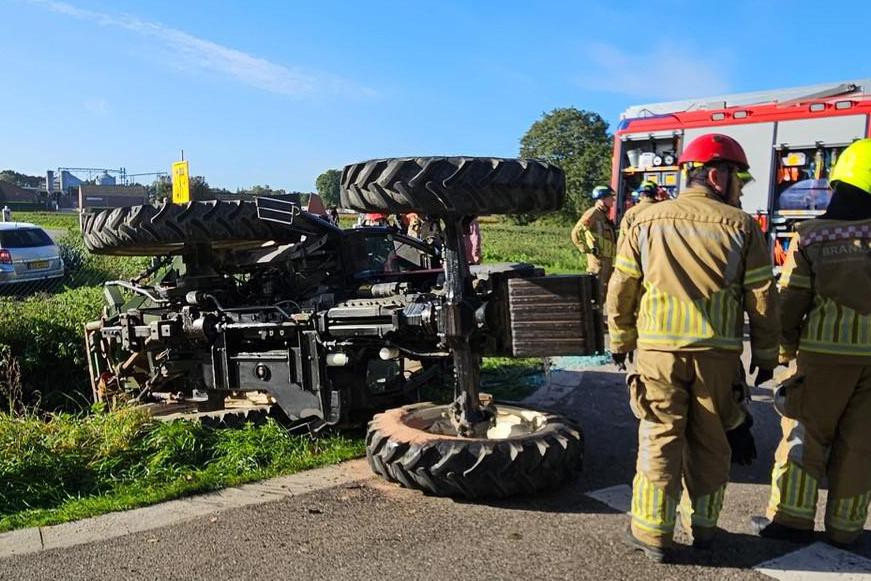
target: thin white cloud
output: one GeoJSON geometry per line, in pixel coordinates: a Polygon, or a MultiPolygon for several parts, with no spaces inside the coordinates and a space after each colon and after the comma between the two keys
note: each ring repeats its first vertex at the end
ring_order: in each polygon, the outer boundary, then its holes
{"type": "Polygon", "coordinates": [[[83,9],[64,2],[49,0],[29,0],[33,4],[42,6],[54,12],[103,26],[120,28],[157,40],[163,47],[172,51],[175,58],[174,66],[184,69],[206,71],[228,77],[246,85],[274,93],[298,97],[324,92],[373,96],[375,91],[339,77],[327,74],[309,72],[284,66],[239,50],[222,45],[164,25],[158,22],[144,20],[126,15],[115,15],[83,9]]]}
{"type": "Polygon", "coordinates": [[[728,92],[730,85],[727,77],[728,59],[720,58],[707,59],[691,55],[690,47],[681,47],[671,44],[660,44],[652,50],[644,50],[640,46],[630,53],[610,44],[598,43],[587,46],[587,54],[593,69],[576,79],[581,86],[590,89],[648,99],[678,99],[707,94],[716,94],[728,92]]]}

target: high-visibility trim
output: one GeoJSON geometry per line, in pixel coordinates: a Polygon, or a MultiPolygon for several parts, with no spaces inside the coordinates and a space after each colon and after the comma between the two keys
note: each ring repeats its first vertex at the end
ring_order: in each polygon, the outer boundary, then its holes
{"type": "Polygon", "coordinates": [[[831,499],[828,500],[825,520],[828,528],[830,527],[846,532],[857,532],[863,529],[868,516],[869,501],[871,501],[871,491],[868,491],[863,494],[847,498],[831,499]]]}
{"type": "Polygon", "coordinates": [[[635,328],[619,329],[609,321],[609,337],[612,344],[619,343],[635,343],[637,339],[637,332],[635,328]]]}
{"type": "Polygon", "coordinates": [[[815,516],[818,497],[818,481],[806,471],[792,461],[787,460],[784,464],[776,461],[772,473],[772,484],[769,502],[769,510],[775,514],[783,514],[799,519],[813,521],[815,516]]]}
{"type": "Polygon", "coordinates": [[[761,282],[771,280],[773,277],[773,268],[769,265],[766,266],[745,271],[743,284],[746,286],[757,284],[761,282]]]}
{"type": "Polygon", "coordinates": [[[639,344],[645,343],[652,347],[691,348],[695,347],[740,350],[742,346],[742,330],[743,318],[739,315],[742,307],[738,297],[739,292],[737,286],[731,286],[716,293],[707,298],[690,301],[682,300],[659,289],[645,280],[645,291],[640,301],[637,325],[639,344]]]}
{"type": "Polygon", "coordinates": [[[687,498],[681,504],[681,512],[690,518],[690,525],[707,528],[712,528],[716,526],[723,506],[726,486],[725,484],[712,493],[693,499],[687,498]]]}
{"type": "Polygon", "coordinates": [[[637,330],[633,328],[622,329],[614,327],[609,330],[610,338],[613,340],[618,340],[633,339],[637,337],[637,330]]]}
{"type": "Polygon", "coordinates": [[[741,340],[723,338],[719,339],[705,338],[694,338],[676,335],[664,335],[660,336],[643,333],[639,333],[638,338],[639,345],[647,345],[653,347],[657,346],[692,347],[701,347],[716,348],[741,351],[742,347],[741,340]]]}
{"type": "Polygon", "coordinates": [[[839,304],[828,298],[818,295],[814,296],[814,304],[804,323],[798,350],[840,355],[866,355],[871,357],[871,314],[861,314],[853,309],[839,304]]]}
{"type": "Polygon", "coordinates": [[[779,288],[807,289],[811,289],[812,287],[810,276],[795,273],[793,269],[787,269],[782,272],[779,282],[779,288]]]}
{"type": "Polygon", "coordinates": [[[671,535],[674,529],[677,510],[677,500],[669,496],[664,490],[653,485],[642,473],[637,472],[633,481],[633,493],[631,505],[631,515],[633,525],[646,532],[656,535],[671,535]]]}
{"type": "Polygon", "coordinates": [[[641,278],[642,273],[637,263],[634,259],[628,258],[623,255],[617,255],[615,261],[614,267],[624,273],[634,278],[641,278]]]}

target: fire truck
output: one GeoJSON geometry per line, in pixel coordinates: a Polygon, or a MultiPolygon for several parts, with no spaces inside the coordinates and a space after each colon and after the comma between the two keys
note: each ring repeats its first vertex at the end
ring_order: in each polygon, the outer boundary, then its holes
{"type": "Polygon", "coordinates": [[[632,106],[623,113],[615,134],[612,164],[612,185],[618,194],[613,219],[619,219],[632,203],[631,192],[645,180],[657,182],[663,197],[677,195],[685,183],[677,164],[683,146],[701,134],[715,132],[734,137],[746,151],[754,181],[745,186],[741,207],[755,217],[769,238],[776,266],[782,265],[796,224],[823,213],[831,196],[827,178],[840,152],[854,140],[871,136],[871,78],[836,83],[632,106]]]}

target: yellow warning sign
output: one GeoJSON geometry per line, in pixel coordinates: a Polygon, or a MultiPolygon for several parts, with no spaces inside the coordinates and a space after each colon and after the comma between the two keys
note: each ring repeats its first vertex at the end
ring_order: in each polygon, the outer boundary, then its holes
{"type": "Polygon", "coordinates": [[[172,164],[172,201],[176,204],[183,204],[190,201],[189,174],[189,161],[179,161],[172,164]]]}

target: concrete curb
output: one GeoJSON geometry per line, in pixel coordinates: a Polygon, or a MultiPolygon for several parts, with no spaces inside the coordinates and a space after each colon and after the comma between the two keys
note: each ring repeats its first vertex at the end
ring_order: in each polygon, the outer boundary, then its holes
{"type": "Polygon", "coordinates": [[[289,497],[297,496],[373,477],[364,459],[358,459],[335,465],[205,494],[165,502],[154,505],[51,526],[20,529],[0,534],[0,559],[4,558],[110,539],[176,524],[229,509],[277,501],[289,497]]]}

